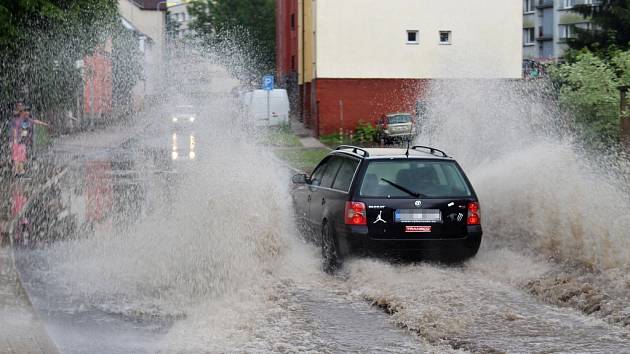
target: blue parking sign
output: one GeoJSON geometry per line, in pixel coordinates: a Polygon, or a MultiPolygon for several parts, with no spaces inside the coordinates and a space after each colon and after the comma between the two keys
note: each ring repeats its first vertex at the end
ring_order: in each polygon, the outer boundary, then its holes
{"type": "Polygon", "coordinates": [[[270,91],[274,89],[274,76],[272,75],[264,75],[262,79],[262,86],[263,90],[270,91]]]}

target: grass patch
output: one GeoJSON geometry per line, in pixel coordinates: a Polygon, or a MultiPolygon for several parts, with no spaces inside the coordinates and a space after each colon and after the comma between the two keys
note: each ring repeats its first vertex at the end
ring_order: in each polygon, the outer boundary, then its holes
{"type": "Polygon", "coordinates": [[[274,153],[281,159],[285,161],[291,166],[302,171],[311,172],[316,166],[330,151],[329,149],[321,148],[317,149],[301,149],[279,150],[274,153]]]}
{"type": "Polygon", "coordinates": [[[367,133],[363,133],[359,135],[353,135],[353,139],[350,139],[350,136],[346,135],[341,136],[337,133],[326,135],[321,135],[319,139],[323,144],[333,149],[340,145],[352,145],[362,147],[378,147],[378,143],[373,140],[372,138],[366,137],[367,133]]]}
{"type": "Polygon", "coordinates": [[[36,150],[42,150],[52,144],[52,139],[50,135],[48,127],[36,124],[34,126],[34,144],[36,150]]]}
{"type": "Polygon", "coordinates": [[[261,131],[261,137],[258,142],[264,145],[274,146],[293,147],[297,147],[301,146],[299,138],[293,134],[291,130],[287,127],[281,127],[277,128],[270,128],[265,131],[261,131]]]}

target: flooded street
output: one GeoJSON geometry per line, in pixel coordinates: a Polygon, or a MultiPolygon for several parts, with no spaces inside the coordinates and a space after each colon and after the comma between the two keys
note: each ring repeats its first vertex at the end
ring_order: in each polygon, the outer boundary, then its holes
{"type": "Polygon", "coordinates": [[[41,0],[1,4],[0,101],[0,269],[0,354],[31,353],[570,353],[630,353],[630,85],[630,48],[612,41],[617,28],[608,29],[606,43],[587,43],[564,54],[576,37],[622,18],[590,23],[598,16],[625,13],[629,4],[587,15],[580,12],[604,5],[591,1],[403,2],[308,0],[172,0],[41,0]],[[414,257],[376,257],[359,249],[363,244],[391,254],[405,253],[414,257]]]}
{"type": "MultiPolygon", "coordinates": [[[[611,307],[609,315],[589,314],[568,303],[554,302],[548,295],[558,284],[549,285],[549,276],[569,275],[559,263],[534,252],[535,247],[524,247],[490,234],[478,256],[464,265],[396,264],[367,259],[350,260],[338,276],[332,277],[321,272],[318,247],[304,242],[295,229],[287,182],[291,173],[272,156],[270,148],[250,143],[254,133],[244,130],[228,95],[198,104],[202,111],[194,125],[174,126],[171,121],[156,119],[160,111],[149,112],[137,125],[76,138],[55,146],[56,162],[67,169],[58,182],[34,203],[34,207],[54,211],[52,220],[32,221],[32,234],[43,238],[35,246],[16,249],[17,264],[25,287],[55,343],[63,353],[212,352],[389,352],[393,353],[508,352],[566,352],[629,353],[630,338],[623,317],[628,315],[627,289],[608,293],[606,300],[611,307]]],[[[486,190],[485,216],[492,220],[493,205],[486,190]]]]}

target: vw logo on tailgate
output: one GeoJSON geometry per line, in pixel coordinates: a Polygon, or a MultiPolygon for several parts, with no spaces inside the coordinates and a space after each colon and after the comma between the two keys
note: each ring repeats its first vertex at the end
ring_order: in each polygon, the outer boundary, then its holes
{"type": "Polygon", "coordinates": [[[416,201],[415,201],[414,205],[417,207],[421,207],[422,203],[422,201],[418,200],[416,201]]]}

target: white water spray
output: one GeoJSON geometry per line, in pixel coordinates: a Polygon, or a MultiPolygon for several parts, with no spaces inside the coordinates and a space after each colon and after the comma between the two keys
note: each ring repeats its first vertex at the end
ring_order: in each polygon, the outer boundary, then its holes
{"type": "Polygon", "coordinates": [[[593,158],[579,152],[579,142],[568,129],[562,114],[546,98],[546,86],[542,83],[458,81],[434,83],[429,95],[430,107],[429,126],[418,139],[423,143],[428,142],[445,150],[463,164],[482,202],[485,238],[487,247],[507,247],[532,250],[567,261],[583,263],[601,269],[630,267],[630,238],[627,230],[630,229],[630,200],[619,185],[620,178],[593,158]]]}

